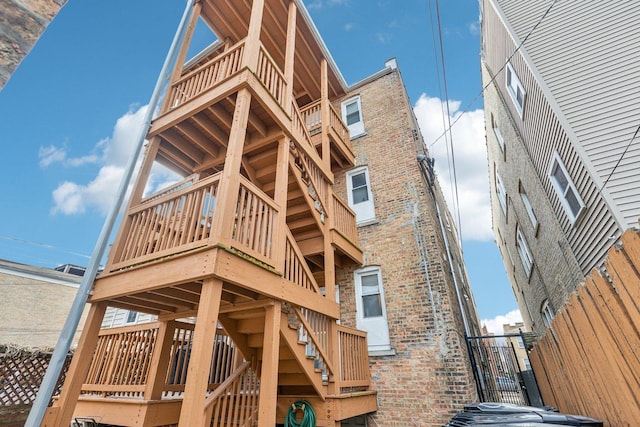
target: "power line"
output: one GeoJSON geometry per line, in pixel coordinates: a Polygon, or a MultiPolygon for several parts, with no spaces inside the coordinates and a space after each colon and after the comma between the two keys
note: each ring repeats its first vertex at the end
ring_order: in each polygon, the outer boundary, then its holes
{"type": "Polygon", "coordinates": [[[469,110],[495,80],[500,73],[504,69],[511,59],[521,48],[527,40],[542,22],[544,20],[558,0],[553,0],[545,12],[531,29],[512,53],[508,57],[502,66],[494,74],[489,81],[473,99],[470,103],[467,104],[449,127],[428,146],[429,149],[439,141],[444,136],[451,131],[451,129],[469,110]]]}
{"type": "Polygon", "coordinates": [[[609,180],[623,159],[630,147],[636,137],[640,131],[640,124],[636,129],[633,135],[625,148],[623,152],[617,161],[615,165],[607,177],[601,188],[599,189],[599,193],[603,192],[602,191],[609,181],[609,180]]]}

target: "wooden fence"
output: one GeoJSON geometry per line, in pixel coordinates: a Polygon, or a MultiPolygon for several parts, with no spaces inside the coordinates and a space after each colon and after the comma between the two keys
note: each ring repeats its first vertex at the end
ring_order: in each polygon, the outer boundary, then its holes
{"type": "Polygon", "coordinates": [[[545,404],[553,405],[563,412],[586,414],[603,420],[606,426],[634,426],[640,419],[640,233],[629,229],[622,237],[622,244],[609,250],[604,270],[592,272],[556,316],[552,323],[551,331],[538,341],[530,355],[530,360],[535,371],[539,387],[545,404]]]}
{"type": "MultiPolygon", "coordinates": [[[[52,352],[34,351],[7,346],[0,346],[0,426],[5,427],[22,426],[32,405],[49,363],[52,352]]],[[[64,364],[62,372],[55,388],[56,395],[60,392],[70,360],[72,355],[68,355],[64,364]]]]}

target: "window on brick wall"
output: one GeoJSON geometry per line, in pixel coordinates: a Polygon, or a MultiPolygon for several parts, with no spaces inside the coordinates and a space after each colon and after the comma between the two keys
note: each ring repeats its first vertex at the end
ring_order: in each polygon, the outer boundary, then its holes
{"type": "Polygon", "coordinates": [[[350,136],[352,139],[358,136],[365,134],[364,122],[363,120],[361,103],[359,95],[341,103],[342,117],[343,121],[345,122],[349,130],[350,136]]]}
{"type": "Polygon", "coordinates": [[[502,152],[504,153],[505,149],[505,142],[496,120],[493,114],[491,114],[491,126],[499,146],[502,152]]]}
{"type": "Polygon", "coordinates": [[[367,332],[367,339],[370,352],[390,350],[390,342],[387,317],[384,296],[384,292],[380,267],[374,266],[369,266],[355,271],[356,307],[356,327],[367,332]]]}
{"type": "Polygon", "coordinates": [[[533,229],[537,231],[538,221],[533,209],[532,205],[522,184],[520,182],[519,190],[520,196],[528,216],[531,222],[533,229]]]}
{"type": "Polygon", "coordinates": [[[359,167],[346,173],[347,180],[348,202],[349,206],[353,209],[356,214],[356,220],[358,225],[364,225],[372,223],[376,220],[375,213],[375,208],[371,188],[368,167],[359,167]]]}
{"type": "Polygon", "coordinates": [[[526,93],[522,84],[511,64],[507,62],[505,70],[506,70],[506,87],[508,92],[519,115],[522,119],[526,98],[526,93]]]}
{"type": "Polygon", "coordinates": [[[496,169],[495,175],[495,179],[496,191],[499,203],[505,216],[507,215],[507,194],[502,180],[499,174],[496,169]]]}
{"type": "Polygon", "coordinates": [[[573,226],[585,208],[585,205],[578,192],[558,153],[554,152],[548,173],[554,188],[569,219],[573,226]]]}
{"type": "Polygon", "coordinates": [[[530,251],[525,237],[521,230],[521,226],[516,226],[516,247],[524,268],[527,277],[530,277],[532,271],[533,263],[533,258],[530,251]]]}
{"type": "Polygon", "coordinates": [[[542,305],[541,307],[541,311],[540,311],[544,324],[546,328],[551,328],[552,326],[552,322],[554,318],[554,313],[552,308],[548,300],[545,300],[542,305]]]}

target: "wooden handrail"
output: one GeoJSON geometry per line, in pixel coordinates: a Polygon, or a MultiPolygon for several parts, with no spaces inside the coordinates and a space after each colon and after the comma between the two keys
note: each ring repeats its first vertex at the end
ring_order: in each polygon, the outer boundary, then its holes
{"type": "Polygon", "coordinates": [[[334,375],[335,371],[331,362],[325,350],[320,344],[318,339],[315,334],[315,332],[311,326],[310,326],[300,308],[296,307],[294,309],[296,314],[298,318],[301,322],[307,332],[307,334],[311,339],[331,374],[334,375]]]}
{"type": "Polygon", "coordinates": [[[287,226],[286,228],[286,237],[288,245],[287,245],[293,253],[294,259],[292,260],[288,258],[288,253],[285,254],[285,259],[284,278],[306,289],[312,290],[319,294],[321,293],[318,285],[295,240],[291,232],[287,226]],[[304,280],[300,284],[300,277],[294,277],[293,271],[299,271],[298,268],[301,268],[304,275],[304,280]],[[311,286],[307,286],[308,283],[311,286]]]}
{"type": "Polygon", "coordinates": [[[206,397],[205,402],[205,410],[215,402],[223,393],[227,392],[229,387],[241,376],[249,369],[250,365],[250,361],[244,361],[234,372],[232,375],[227,378],[224,382],[220,384],[216,390],[206,397]]]}

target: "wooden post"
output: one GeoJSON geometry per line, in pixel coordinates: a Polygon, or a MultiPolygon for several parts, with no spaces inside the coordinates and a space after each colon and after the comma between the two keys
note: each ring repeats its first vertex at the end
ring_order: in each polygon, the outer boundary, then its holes
{"type": "Polygon", "coordinates": [[[278,379],[278,366],[279,358],[281,311],[281,303],[277,301],[272,305],[265,307],[265,324],[263,342],[263,349],[262,366],[260,372],[260,384],[259,405],[258,426],[261,427],[273,426],[276,422],[277,391],[278,379]]]}
{"type": "MultiPolygon", "coordinates": [[[[335,250],[331,241],[331,225],[333,221],[332,215],[333,199],[331,190],[327,205],[329,220],[325,220],[324,229],[324,271],[325,297],[331,301],[336,301],[335,294],[335,250]]],[[[329,380],[328,392],[331,394],[339,394],[340,390],[340,382],[339,345],[339,339],[338,335],[337,324],[334,319],[329,319],[328,328],[328,347],[327,352],[335,372],[333,372],[333,378],[329,380]]]]}
{"type": "Polygon", "coordinates": [[[212,228],[211,239],[217,239],[226,244],[231,236],[240,182],[240,169],[242,161],[243,149],[251,102],[251,95],[247,88],[243,88],[237,93],[236,102],[226,155],[224,168],[221,176],[214,215],[214,220],[212,228]]]}
{"type": "Polygon", "coordinates": [[[297,7],[294,1],[289,2],[286,44],[285,59],[284,74],[287,85],[284,97],[284,105],[285,109],[290,108],[290,105],[293,100],[293,84],[294,74],[295,52],[296,23],[297,7]]]}
{"type": "MultiPolygon", "coordinates": [[[[92,361],[93,355],[97,344],[99,332],[107,305],[106,301],[105,302],[92,303],[75,353],[69,368],[63,388],[58,401],[59,411],[56,420],[51,426],[69,426],[72,418],[75,407],[92,361]]],[[[44,424],[43,427],[48,427],[50,424],[44,424]]]]}
{"type": "Polygon", "coordinates": [[[277,234],[274,240],[275,245],[274,252],[275,256],[274,263],[276,268],[280,271],[284,271],[285,248],[286,232],[287,198],[289,166],[289,138],[282,138],[278,143],[276,173],[274,195],[274,201],[279,205],[279,209],[277,225],[277,234]]]}
{"type": "Polygon", "coordinates": [[[213,352],[213,343],[217,328],[217,323],[222,292],[223,284],[221,280],[210,278],[203,281],[194,334],[193,345],[188,368],[182,407],[179,420],[179,427],[204,427],[209,424],[205,416],[205,398],[209,382],[210,365],[213,352]]]}
{"type": "Polygon", "coordinates": [[[322,159],[325,163],[327,170],[331,170],[330,147],[329,137],[328,135],[330,124],[330,106],[328,94],[328,68],[327,61],[324,57],[321,61],[321,129],[322,147],[321,145],[322,153],[322,159]]]}
{"type": "Polygon", "coordinates": [[[115,259],[118,259],[122,251],[120,244],[123,236],[127,236],[131,225],[131,221],[127,213],[131,207],[139,204],[142,198],[155,159],[156,159],[160,143],[160,137],[156,136],[151,139],[146,148],[141,167],[135,182],[127,207],[124,212],[121,224],[109,251],[105,271],[109,272],[115,259]]]}
{"type": "Polygon", "coordinates": [[[200,14],[202,6],[201,1],[197,1],[194,5],[190,21],[187,28],[177,57],[174,66],[174,68],[169,79],[169,85],[160,110],[162,112],[166,112],[169,107],[168,103],[172,97],[170,96],[172,83],[179,79],[182,73],[182,71],[188,51],[200,14]]]}
{"type": "Polygon", "coordinates": [[[158,330],[149,372],[147,378],[147,382],[144,393],[144,400],[159,400],[161,399],[167,373],[168,365],[175,332],[175,320],[161,322],[158,330]]]}
{"type": "Polygon", "coordinates": [[[260,40],[260,36],[264,6],[264,0],[253,0],[252,5],[251,14],[248,32],[245,43],[244,66],[248,66],[254,73],[257,69],[258,57],[261,44],[260,40]]]}

